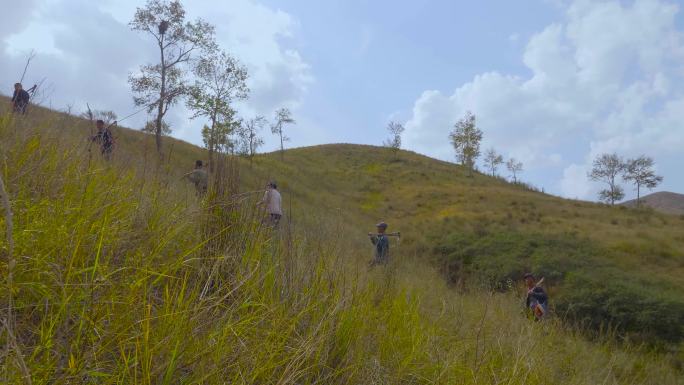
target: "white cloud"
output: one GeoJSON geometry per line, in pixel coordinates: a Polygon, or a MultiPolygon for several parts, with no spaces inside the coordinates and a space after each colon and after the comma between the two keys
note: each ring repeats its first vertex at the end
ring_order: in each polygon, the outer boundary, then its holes
{"type": "Polygon", "coordinates": [[[32,14],[37,3],[37,0],[18,1],[2,0],[0,3],[0,7],[3,11],[3,19],[1,24],[0,22],[0,40],[1,40],[23,29],[30,18],[26,16],[32,14]]]}
{"type": "Polygon", "coordinates": [[[675,19],[679,10],[676,5],[664,0],[637,0],[627,3],[616,0],[600,1],[576,0],[565,6],[565,21],[550,25],[529,39],[522,60],[532,73],[526,78],[494,72],[481,74],[458,88],[450,96],[434,90],[424,92],[414,104],[412,117],[407,123],[406,144],[413,149],[443,158],[452,158],[450,146],[445,139],[453,123],[469,110],[476,114],[480,126],[485,132],[485,147],[494,146],[508,155],[523,160],[534,184],[541,184],[552,170],[563,169],[563,175],[556,174],[555,192],[570,197],[588,198],[596,190],[586,182],[586,171],[595,155],[603,151],[618,151],[629,157],[640,153],[652,154],[665,170],[671,169],[684,142],[684,70],[684,44],[675,19]]]}
{"type": "Polygon", "coordinates": [[[584,165],[571,164],[563,170],[563,178],[560,186],[566,197],[573,198],[582,198],[587,196],[592,190],[592,188],[587,180],[587,176],[588,168],[584,165]]]}
{"type": "MultiPolygon", "coordinates": [[[[37,81],[45,77],[55,88],[52,98],[52,106],[59,108],[72,104],[76,110],[84,109],[86,101],[96,108],[115,110],[121,117],[135,110],[127,81],[128,73],[137,69],[139,65],[154,61],[157,56],[147,37],[131,31],[127,25],[140,1],[128,0],[106,0],[95,2],[83,0],[31,0],[0,7],[11,10],[9,21],[0,25],[0,61],[4,62],[0,80],[1,84],[13,84],[16,72],[20,74],[26,55],[33,48],[39,53],[31,66],[27,83],[37,81]]],[[[287,13],[267,7],[255,0],[236,0],[229,2],[217,2],[206,0],[185,2],[188,17],[192,19],[200,17],[216,25],[218,42],[247,66],[250,74],[249,85],[252,91],[250,99],[239,108],[247,115],[259,113],[269,116],[277,108],[284,106],[297,109],[313,79],[311,68],[297,51],[293,41],[297,31],[297,22],[287,13]]],[[[201,143],[199,128],[202,122],[188,120],[188,113],[180,104],[170,112],[171,125],[176,131],[175,135],[195,143],[201,143]]],[[[146,119],[144,113],[125,123],[140,127],[146,119]]]]}

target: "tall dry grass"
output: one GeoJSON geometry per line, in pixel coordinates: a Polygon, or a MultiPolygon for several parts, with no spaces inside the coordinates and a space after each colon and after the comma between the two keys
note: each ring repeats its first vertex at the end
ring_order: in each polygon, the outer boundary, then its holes
{"type": "Polygon", "coordinates": [[[636,348],[618,347],[609,339],[593,343],[555,322],[536,324],[526,319],[514,294],[471,293],[457,294],[430,268],[398,250],[391,266],[369,270],[360,264],[368,250],[347,240],[359,231],[340,225],[335,216],[299,212],[275,231],[266,224],[256,204],[260,194],[243,194],[239,165],[229,158],[222,161],[206,198],[198,199],[172,168],[145,160],[144,152],[116,158],[109,164],[70,136],[33,123],[4,116],[0,122],[0,161],[13,216],[14,264],[10,262],[9,244],[3,239],[1,250],[3,325],[1,340],[4,345],[0,381],[13,384],[395,384],[682,384],[681,374],[662,357],[636,348]]]}

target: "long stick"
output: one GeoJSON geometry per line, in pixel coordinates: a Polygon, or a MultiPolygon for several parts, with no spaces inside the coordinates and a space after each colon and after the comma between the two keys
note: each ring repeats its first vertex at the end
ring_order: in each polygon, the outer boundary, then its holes
{"type": "Polygon", "coordinates": [[[23,81],[28,68],[31,61],[35,56],[35,54],[34,50],[32,50],[28,58],[23,72],[20,80],[19,83],[22,83],[23,81]]]}
{"type": "Polygon", "coordinates": [[[393,233],[370,233],[367,235],[372,236],[381,236],[379,235],[389,236],[394,237],[392,236],[401,237],[401,233],[399,232],[395,232],[393,233]]]}

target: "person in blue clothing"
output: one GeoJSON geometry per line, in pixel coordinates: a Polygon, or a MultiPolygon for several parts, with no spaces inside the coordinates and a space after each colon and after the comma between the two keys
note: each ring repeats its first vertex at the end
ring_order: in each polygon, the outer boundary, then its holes
{"type": "Polygon", "coordinates": [[[526,306],[533,315],[535,320],[539,321],[545,317],[548,311],[548,296],[544,289],[540,285],[544,278],[537,282],[533,274],[527,273],[524,278],[527,289],[526,306]]]}
{"type": "Polygon", "coordinates": [[[376,225],[377,231],[375,234],[371,233],[368,234],[371,242],[374,246],[374,257],[370,264],[371,266],[380,265],[384,265],[388,263],[389,259],[389,240],[386,231],[388,227],[387,223],[381,222],[376,225]]]}

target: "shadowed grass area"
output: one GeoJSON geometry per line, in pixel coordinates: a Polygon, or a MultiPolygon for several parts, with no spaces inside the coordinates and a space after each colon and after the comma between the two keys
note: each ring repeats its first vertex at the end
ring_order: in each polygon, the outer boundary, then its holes
{"type": "MultiPolygon", "coordinates": [[[[387,161],[388,153],[372,147],[345,145],[288,150],[282,163],[273,155],[258,156],[253,166],[226,158],[206,200],[197,201],[190,186],[178,178],[203,153],[186,143],[168,141],[169,160],[159,165],[150,136],[120,130],[115,160],[106,164],[82,142],[88,126],[76,119],[44,113],[15,122],[5,115],[0,123],[2,175],[10,195],[13,213],[16,266],[7,264],[7,240],[0,244],[3,277],[13,270],[13,284],[2,283],[3,309],[12,297],[17,348],[9,346],[7,329],[3,329],[2,380],[7,383],[26,383],[27,373],[35,384],[62,383],[85,384],[291,384],[494,384],[682,384],[676,356],[617,339],[616,331],[598,332],[593,340],[585,339],[583,331],[555,318],[543,323],[530,322],[521,311],[521,290],[514,284],[483,291],[479,283],[503,283],[521,268],[541,269],[558,288],[552,287],[559,298],[575,291],[563,288],[575,279],[569,273],[589,263],[622,274],[640,289],[652,284],[647,275],[660,267],[637,269],[640,253],[656,252],[654,261],[677,261],[682,241],[658,231],[673,232],[662,221],[678,226],[678,218],[558,199],[485,177],[464,178],[455,166],[405,152],[397,162],[387,161]],[[387,268],[369,270],[367,232],[380,217],[407,236],[392,245],[393,261],[387,268]],[[255,189],[274,177],[283,191],[287,216],[278,232],[265,227],[255,204],[261,194],[235,195],[255,189]],[[467,285],[462,291],[452,289],[443,264],[461,260],[467,285]],[[612,235],[608,212],[627,224],[623,234],[644,233],[643,238],[612,235]],[[592,230],[571,235],[580,220],[593,224],[592,230]],[[644,245],[635,250],[624,241],[644,245]],[[656,244],[666,239],[667,250],[656,244]],[[373,195],[373,206],[363,208],[373,195]],[[19,350],[27,369],[22,369],[19,350]]],[[[662,278],[664,293],[682,288],[674,271],[662,278]]]]}

